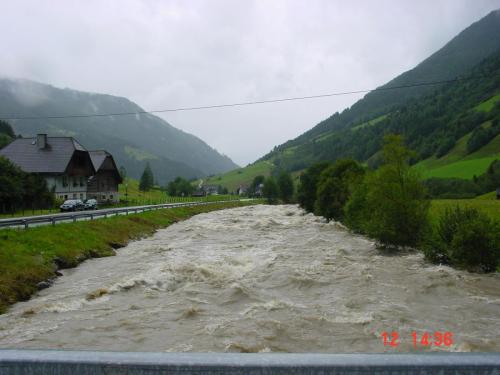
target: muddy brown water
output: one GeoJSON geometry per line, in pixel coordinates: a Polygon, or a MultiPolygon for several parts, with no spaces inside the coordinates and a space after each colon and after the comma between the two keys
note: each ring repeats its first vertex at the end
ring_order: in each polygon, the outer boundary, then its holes
{"type": "Polygon", "coordinates": [[[131,243],[117,252],[117,256],[86,261],[77,268],[65,271],[52,287],[42,291],[29,301],[16,304],[0,318],[0,348],[36,348],[141,351],[295,352],[470,351],[500,351],[500,278],[498,274],[480,275],[426,263],[418,252],[392,256],[381,254],[370,240],[350,233],[339,224],[326,222],[293,206],[269,206],[261,205],[202,214],[159,231],[152,237],[131,243]],[[452,332],[453,344],[438,346],[413,346],[412,333],[437,332],[452,332]],[[399,333],[397,347],[384,346],[381,336],[383,331],[399,333]]]}

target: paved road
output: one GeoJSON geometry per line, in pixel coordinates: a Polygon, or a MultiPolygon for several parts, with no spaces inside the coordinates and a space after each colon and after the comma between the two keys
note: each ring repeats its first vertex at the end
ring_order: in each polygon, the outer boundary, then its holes
{"type": "Polygon", "coordinates": [[[59,213],[44,215],[19,217],[4,219],[0,219],[0,229],[5,228],[25,228],[42,225],[55,225],[56,223],[67,222],[72,222],[86,220],[93,220],[115,215],[127,215],[131,213],[143,212],[152,210],[188,206],[210,204],[224,202],[229,202],[227,201],[214,201],[208,202],[193,201],[189,202],[172,203],[155,205],[135,206],[112,208],[88,211],[82,211],[59,213]]]}

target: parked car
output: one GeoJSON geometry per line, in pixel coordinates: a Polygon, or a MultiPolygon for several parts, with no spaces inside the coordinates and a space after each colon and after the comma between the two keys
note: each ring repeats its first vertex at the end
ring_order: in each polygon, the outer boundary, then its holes
{"type": "Polygon", "coordinates": [[[84,205],[84,209],[87,210],[93,210],[97,209],[98,204],[96,199],[87,199],[84,205]]]}
{"type": "Polygon", "coordinates": [[[77,199],[75,200],[66,200],[60,207],[61,212],[74,211],[80,210],[84,209],[84,204],[81,200],[77,199]]]}

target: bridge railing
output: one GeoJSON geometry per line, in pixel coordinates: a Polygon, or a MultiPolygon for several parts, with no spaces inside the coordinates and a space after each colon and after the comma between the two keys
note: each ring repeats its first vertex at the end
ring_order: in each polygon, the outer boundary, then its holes
{"type": "Polygon", "coordinates": [[[80,211],[65,213],[27,217],[7,219],[0,219],[0,228],[7,227],[19,227],[27,229],[31,224],[50,224],[54,225],[58,222],[64,221],[64,222],[81,220],[83,219],[92,220],[96,218],[100,218],[115,215],[143,212],[153,210],[178,207],[206,205],[220,203],[224,203],[238,201],[236,200],[222,200],[218,201],[198,201],[174,203],[170,203],[151,205],[104,209],[91,211],[80,211]]]}
{"type": "Polygon", "coordinates": [[[188,374],[221,375],[229,374],[234,375],[253,374],[265,375],[305,374],[314,375],[339,374],[392,374],[500,374],[500,353],[446,353],[424,354],[288,354],[268,353],[248,354],[216,353],[159,353],[113,352],[38,350],[0,350],[0,375],[9,374],[25,374],[36,375],[65,374],[80,375],[123,374],[134,375],[155,374],[184,375],[188,374]]]}

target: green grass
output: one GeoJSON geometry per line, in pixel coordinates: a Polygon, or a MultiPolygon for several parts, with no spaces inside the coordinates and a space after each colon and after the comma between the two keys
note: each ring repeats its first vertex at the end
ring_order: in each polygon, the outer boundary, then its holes
{"type": "Polygon", "coordinates": [[[478,111],[488,112],[492,110],[496,103],[500,101],[500,94],[498,94],[481,103],[474,108],[477,112],[478,111]]]}
{"type": "MultiPolygon", "coordinates": [[[[467,143],[472,133],[469,133],[458,140],[454,147],[446,155],[441,158],[432,157],[418,163],[413,167],[419,170],[424,178],[435,177],[445,178],[450,177],[470,179],[475,175],[477,176],[485,172],[491,162],[496,159],[500,159],[500,135],[498,135],[486,145],[471,154],[467,154],[467,143]]],[[[490,120],[481,125],[486,128],[491,125],[490,120]]]]}
{"type": "Polygon", "coordinates": [[[493,191],[488,193],[475,197],[475,199],[484,200],[495,200],[496,198],[496,191],[493,191]]]}
{"type": "Polygon", "coordinates": [[[327,133],[317,137],[317,138],[314,139],[315,141],[320,142],[325,140],[333,136],[334,134],[335,133],[330,131],[328,132],[327,133]]]}
{"type": "Polygon", "coordinates": [[[216,185],[220,185],[226,188],[231,192],[235,192],[240,185],[250,185],[254,178],[259,175],[269,176],[274,166],[270,161],[261,161],[251,165],[231,171],[221,175],[217,175],[209,178],[203,179],[203,184],[216,185]]]}
{"type": "Polygon", "coordinates": [[[198,213],[259,203],[255,201],[242,202],[237,201],[228,203],[217,203],[206,206],[183,207],[171,209],[165,209],[143,213],[90,221],[36,227],[25,230],[6,229],[0,230],[0,313],[5,312],[8,306],[18,301],[29,299],[31,295],[37,291],[36,286],[38,282],[54,277],[55,268],[54,259],[58,258],[64,263],[65,267],[73,267],[87,258],[109,256],[114,255],[114,248],[124,246],[131,240],[149,235],[159,228],[166,227],[173,223],[190,217],[198,213]]]}
{"type": "Polygon", "coordinates": [[[157,204],[165,202],[167,197],[165,192],[156,187],[147,192],[143,192],[139,190],[139,181],[130,178],[126,178],[124,182],[119,185],[119,192],[121,201],[126,199],[130,204],[147,204],[147,202],[151,202],[151,204],[157,204]],[[127,192],[127,198],[125,197],[127,192]]]}
{"type": "Polygon", "coordinates": [[[120,204],[115,206],[135,205],[158,204],[194,201],[214,201],[235,199],[235,196],[225,195],[213,195],[205,197],[192,197],[188,196],[184,197],[174,197],[168,196],[166,192],[159,189],[159,187],[155,187],[149,191],[145,192],[141,192],[139,189],[139,181],[128,178],[126,179],[127,189],[125,187],[125,183],[119,185],[120,200],[121,200],[120,204]],[[126,199],[125,192],[128,191],[128,195],[126,199]]]}
{"type": "Polygon", "coordinates": [[[384,114],[374,119],[367,121],[356,126],[351,129],[354,130],[360,129],[367,126],[371,126],[376,124],[382,121],[386,118],[387,118],[388,114],[384,114]]]}
{"type": "Polygon", "coordinates": [[[460,161],[432,169],[421,169],[422,177],[425,178],[435,177],[444,178],[455,178],[472,179],[474,175],[478,176],[486,171],[491,162],[500,157],[500,156],[493,156],[476,159],[460,161]]]}
{"type": "Polygon", "coordinates": [[[466,159],[471,159],[488,156],[494,156],[499,159],[500,159],[500,134],[497,135],[497,136],[486,145],[481,148],[475,152],[467,156],[466,159]]]}
{"type": "MultiPolygon", "coordinates": [[[[350,129],[353,130],[357,130],[365,127],[374,125],[382,121],[386,118],[387,118],[388,114],[385,114],[378,117],[360,124],[355,126],[350,129]]],[[[334,135],[334,134],[335,133],[330,131],[315,138],[315,141],[320,141],[318,142],[324,141],[334,135]]],[[[296,149],[299,146],[295,146],[296,149]]]]}
{"type": "Polygon", "coordinates": [[[457,206],[464,207],[470,207],[475,208],[482,212],[483,212],[493,219],[499,221],[500,221],[500,200],[492,199],[456,199],[458,200],[450,199],[441,199],[439,200],[432,200],[431,205],[430,211],[430,215],[431,223],[436,224],[440,215],[442,215],[447,208],[453,208],[457,206]]]}
{"type": "Polygon", "coordinates": [[[289,147],[284,150],[283,153],[284,156],[293,156],[295,154],[295,150],[299,147],[297,146],[291,146],[293,147],[289,147]]]}

